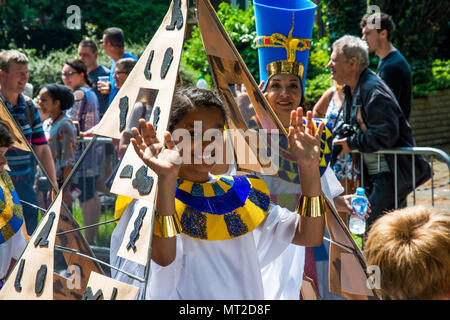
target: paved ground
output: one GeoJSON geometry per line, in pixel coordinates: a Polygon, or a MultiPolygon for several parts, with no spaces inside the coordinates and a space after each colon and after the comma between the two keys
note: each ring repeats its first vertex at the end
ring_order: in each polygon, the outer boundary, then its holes
{"type": "MultiPolygon", "coordinates": [[[[446,209],[450,209],[450,184],[449,169],[446,163],[439,159],[435,159],[433,163],[434,181],[433,180],[434,192],[434,206],[438,208],[446,209]]],[[[432,206],[432,196],[431,179],[416,189],[416,204],[420,204],[428,206],[432,206]]],[[[411,193],[408,197],[408,206],[413,205],[413,194],[411,193]]],[[[438,148],[443,150],[450,155],[450,146],[447,146],[438,148]]]]}

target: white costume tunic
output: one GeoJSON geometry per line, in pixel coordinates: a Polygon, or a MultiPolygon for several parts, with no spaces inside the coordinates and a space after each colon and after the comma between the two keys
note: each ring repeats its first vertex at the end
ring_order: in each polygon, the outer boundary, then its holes
{"type": "MultiPolygon", "coordinates": [[[[264,268],[271,268],[270,266],[290,244],[295,234],[299,219],[298,214],[270,203],[265,220],[257,227],[251,231],[240,236],[225,240],[201,240],[183,234],[177,235],[177,251],[175,260],[167,267],[160,266],[152,261],[151,266],[151,275],[148,282],[146,299],[206,299],[210,300],[221,299],[269,299],[273,296],[268,296],[269,288],[276,288],[278,284],[267,281],[276,281],[274,277],[264,277],[262,272],[264,268]]],[[[111,263],[130,272],[134,270],[143,276],[144,266],[140,266],[117,256],[117,249],[123,237],[124,232],[133,211],[134,205],[129,205],[113,233],[111,247],[111,263]]],[[[113,272],[111,276],[124,282],[136,284],[142,289],[138,298],[143,298],[142,293],[143,285],[131,279],[123,273],[113,272]]],[[[298,254],[299,265],[303,265],[304,257],[299,250],[298,254]]],[[[287,284],[282,281],[282,288],[287,284]]],[[[278,274],[282,279],[285,275],[278,274]]]]}
{"type": "Polygon", "coordinates": [[[22,230],[20,230],[12,236],[9,240],[4,243],[0,244],[0,279],[6,278],[8,270],[10,266],[12,258],[13,259],[18,261],[20,257],[24,249],[25,249],[26,243],[22,230]]]}
{"type": "MultiPolygon", "coordinates": [[[[262,268],[262,273],[265,284],[265,295],[267,299],[276,300],[298,300],[302,283],[305,260],[305,247],[290,244],[282,254],[270,264],[262,268]]],[[[296,195],[301,193],[299,184],[286,181],[276,176],[262,176],[270,191],[271,196],[278,195],[296,195]]],[[[343,188],[335,176],[332,170],[328,166],[321,178],[321,185],[323,194],[331,200],[343,192],[343,188]]],[[[297,199],[289,209],[293,210],[297,199]]],[[[328,263],[326,263],[325,272],[328,272],[328,263]]],[[[324,276],[328,277],[328,273],[324,276]]],[[[325,232],[327,237],[327,230],[325,232]]],[[[293,199],[287,199],[288,201],[293,199]]]]}

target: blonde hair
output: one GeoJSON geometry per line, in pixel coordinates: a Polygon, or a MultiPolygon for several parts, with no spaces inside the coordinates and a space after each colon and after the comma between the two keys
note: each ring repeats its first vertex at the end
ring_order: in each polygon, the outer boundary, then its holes
{"type": "Polygon", "coordinates": [[[0,69],[6,72],[9,72],[9,69],[12,62],[16,63],[17,64],[27,64],[29,63],[28,59],[26,55],[16,50],[7,50],[0,52],[0,69]]]}
{"type": "Polygon", "coordinates": [[[368,234],[368,238],[364,250],[368,265],[375,265],[380,268],[381,276],[381,288],[393,299],[433,299],[449,295],[450,286],[450,212],[422,206],[414,206],[390,212],[375,221],[368,234]]]}

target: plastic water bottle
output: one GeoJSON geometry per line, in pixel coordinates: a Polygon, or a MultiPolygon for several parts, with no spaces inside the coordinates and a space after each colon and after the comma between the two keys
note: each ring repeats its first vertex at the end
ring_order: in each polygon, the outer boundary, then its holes
{"type": "Polygon", "coordinates": [[[197,82],[196,87],[205,89],[209,89],[209,88],[208,84],[204,78],[205,77],[201,74],[200,74],[197,82]]]}
{"type": "Polygon", "coordinates": [[[351,200],[351,205],[353,209],[356,214],[351,215],[349,223],[349,229],[353,234],[360,235],[364,233],[366,229],[366,220],[365,216],[367,212],[368,199],[365,195],[365,189],[362,187],[357,187],[356,191],[351,200]]]}

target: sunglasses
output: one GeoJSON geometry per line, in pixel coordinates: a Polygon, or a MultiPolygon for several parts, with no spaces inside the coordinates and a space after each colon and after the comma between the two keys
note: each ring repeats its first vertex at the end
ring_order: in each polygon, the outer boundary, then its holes
{"type": "Polygon", "coordinates": [[[74,75],[74,74],[78,74],[80,72],[69,72],[67,73],[61,73],[61,76],[64,77],[70,77],[74,75]]]}

